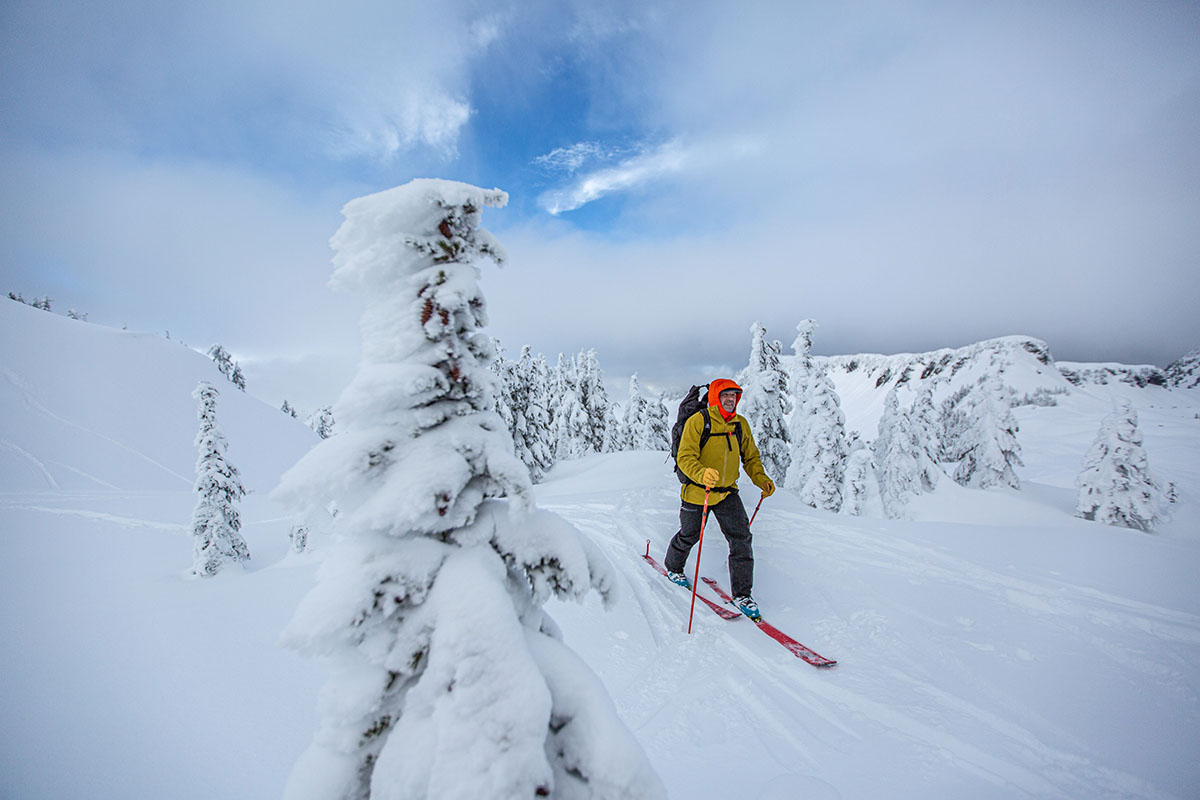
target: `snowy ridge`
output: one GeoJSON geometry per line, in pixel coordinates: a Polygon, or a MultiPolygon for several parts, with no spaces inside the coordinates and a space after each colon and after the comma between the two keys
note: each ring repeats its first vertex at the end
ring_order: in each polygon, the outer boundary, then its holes
{"type": "Polygon", "coordinates": [[[927,382],[934,382],[938,400],[984,377],[998,377],[1007,393],[1014,398],[1049,396],[1068,393],[1072,386],[1057,369],[1048,345],[1041,340],[1023,336],[1010,336],[985,341],[959,348],[946,348],[926,353],[888,355],[866,354],[812,358],[815,363],[825,365],[846,410],[846,430],[856,430],[866,439],[873,439],[887,392],[895,387],[906,387],[915,393],[927,382]]]}
{"type": "Polygon", "coordinates": [[[1200,349],[1195,349],[1168,365],[1164,371],[1170,386],[1177,388],[1192,389],[1200,387],[1200,349]]]}
{"type": "Polygon", "coordinates": [[[1062,374],[1072,385],[1079,386],[1087,384],[1104,385],[1113,382],[1121,382],[1141,388],[1148,386],[1169,387],[1173,385],[1164,370],[1152,365],[1126,365],[1114,363],[1092,363],[1058,362],[1057,366],[1062,374]]]}

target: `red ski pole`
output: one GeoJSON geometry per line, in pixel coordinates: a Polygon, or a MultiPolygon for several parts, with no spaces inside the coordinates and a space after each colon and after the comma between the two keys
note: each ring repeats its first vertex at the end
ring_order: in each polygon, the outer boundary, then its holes
{"type": "Polygon", "coordinates": [[[748,526],[752,526],[754,520],[762,503],[765,498],[765,495],[763,495],[758,502],[754,511],[749,521],[748,526]]]}
{"type": "Polygon", "coordinates": [[[707,517],[708,501],[710,488],[706,488],[705,497],[702,512],[702,517],[697,548],[697,559],[694,579],[692,589],[691,609],[689,615],[688,635],[691,633],[692,623],[692,618],[694,614],[694,607],[697,585],[699,578],[700,557],[702,552],[703,533],[707,517]]]}

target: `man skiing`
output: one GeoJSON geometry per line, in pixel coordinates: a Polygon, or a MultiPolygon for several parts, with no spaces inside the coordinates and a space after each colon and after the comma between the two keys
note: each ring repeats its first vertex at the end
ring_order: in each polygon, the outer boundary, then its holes
{"type": "Polygon", "coordinates": [[[714,514],[729,545],[729,571],[734,604],[751,619],[761,618],[758,606],[752,598],[753,558],[749,521],[737,487],[740,463],[765,498],[774,493],[775,485],[765,472],[747,421],[735,412],[743,390],[731,379],[717,379],[708,386],[707,408],[692,414],[684,423],[677,450],[677,469],[684,484],[681,489],[680,531],[670,540],[664,563],[669,579],[690,589],[691,583],[683,571],[690,551],[699,540],[704,502],[714,514]]]}

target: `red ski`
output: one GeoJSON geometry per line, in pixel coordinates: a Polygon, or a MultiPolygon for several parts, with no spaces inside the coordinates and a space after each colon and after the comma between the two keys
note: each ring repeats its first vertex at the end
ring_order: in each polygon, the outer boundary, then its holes
{"type": "MultiPolygon", "coordinates": [[[[736,619],[742,615],[736,611],[732,611],[697,593],[696,598],[702,601],[718,615],[727,620],[731,620],[736,619]]],[[[657,561],[654,557],[649,554],[649,549],[650,541],[647,540],[646,552],[643,554],[643,558],[655,569],[666,578],[667,572],[664,566],[657,561]]]]}
{"type": "MultiPolygon", "coordinates": [[[[795,656],[817,667],[828,667],[833,666],[838,662],[826,658],[818,654],[760,618],[759,620],[753,620],[762,631],[782,645],[795,656]]],[[[732,598],[724,588],[714,580],[705,576],[702,580],[707,584],[726,602],[732,604],[732,598]]]]}

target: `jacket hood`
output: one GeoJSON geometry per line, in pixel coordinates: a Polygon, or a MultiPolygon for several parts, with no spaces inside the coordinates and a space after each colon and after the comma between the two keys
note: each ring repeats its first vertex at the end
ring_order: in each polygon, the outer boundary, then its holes
{"type": "Polygon", "coordinates": [[[710,407],[715,407],[726,421],[730,420],[737,414],[737,403],[739,403],[743,392],[742,388],[734,381],[726,378],[721,378],[711,382],[709,386],[709,392],[708,403],[710,407]],[[733,412],[727,413],[721,406],[719,400],[719,395],[721,392],[730,389],[736,390],[738,394],[733,412]]]}

